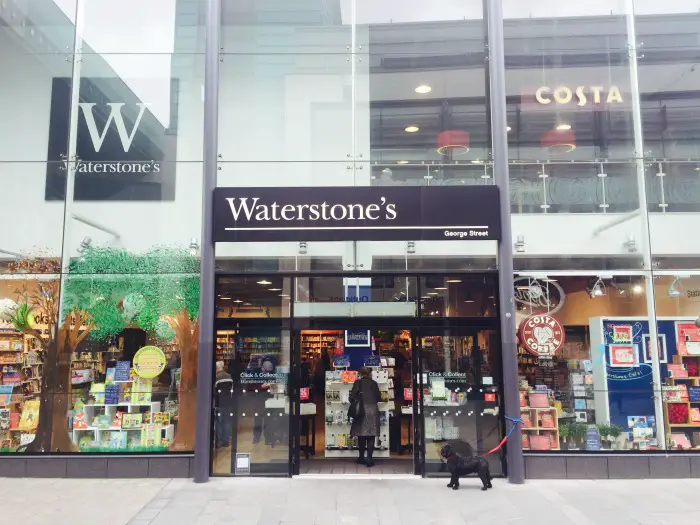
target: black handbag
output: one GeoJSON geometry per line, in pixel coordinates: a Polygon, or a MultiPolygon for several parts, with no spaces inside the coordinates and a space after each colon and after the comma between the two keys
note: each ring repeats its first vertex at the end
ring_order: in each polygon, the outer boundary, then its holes
{"type": "Polygon", "coordinates": [[[353,400],[348,410],[347,419],[360,420],[364,417],[365,413],[362,391],[360,390],[357,395],[353,400]]]}

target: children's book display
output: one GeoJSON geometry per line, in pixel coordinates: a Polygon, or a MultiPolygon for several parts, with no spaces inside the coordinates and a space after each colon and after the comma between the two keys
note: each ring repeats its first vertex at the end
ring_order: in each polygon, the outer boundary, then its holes
{"type": "MultiPolygon", "coordinates": [[[[349,406],[349,395],[358,373],[354,371],[337,369],[326,373],[325,442],[326,446],[325,457],[355,457],[357,453],[357,441],[350,434],[351,423],[347,417],[349,406]]],[[[390,457],[389,430],[389,417],[394,404],[393,388],[390,388],[390,376],[393,376],[393,369],[374,367],[372,371],[372,377],[378,384],[382,400],[379,404],[380,424],[379,434],[376,439],[374,457],[390,457]]],[[[346,364],[343,360],[335,361],[335,366],[346,364]]]]}
{"type": "Polygon", "coordinates": [[[18,447],[33,441],[38,423],[38,410],[43,370],[42,353],[37,348],[38,344],[34,338],[15,331],[3,329],[0,333],[0,451],[15,451],[18,447]]]}
{"type": "Polygon", "coordinates": [[[105,383],[91,383],[87,401],[79,400],[74,404],[72,422],[72,440],[82,450],[151,450],[155,448],[166,448],[173,442],[175,429],[171,418],[172,412],[162,407],[161,402],[152,400],[152,380],[139,377],[134,372],[128,361],[122,361],[106,371],[105,383]]]}

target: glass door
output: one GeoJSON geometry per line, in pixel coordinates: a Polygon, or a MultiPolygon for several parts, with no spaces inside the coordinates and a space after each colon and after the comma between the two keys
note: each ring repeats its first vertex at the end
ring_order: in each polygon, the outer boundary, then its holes
{"type": "Polygon", "coordinates": [[[397,322],[398,326],[376,326],[375,321],[346,319],[324,320],[315,319],[307,327],[294,331],[294,355],[292,373],[294,384],[292,390],[293,405],[291,426],[293,434],[294,452],[291,457],[293,474],[357,474],[416,473],[416,437],[413,374],[413,359],[417,330],[406,323],[397,322]],[[366,371],[377,384],[380,396],[377,400],[377,422],[366,436],[347,419],[351,390],[360,373],[366,371]],[[361,456],[364,462],[358,462],[361,456]]]}
{"type": "MultiPolygon", "coordinates": [[[[420,334],[419,357],[418,395],[420,399],[421,421],[421,449],[423,453],[423,475],[434,476],[446,472],[446,465],[440,455],[441,448],[448,443],[458,452],[466,456],[483,454],[497,446],[502,438],[503,426],[501,399],[501,352],[496,330],[464,327],[423,329],[420,334]]],[[[493,475],[503,475],[503,466],[500,454],[488,455],[493,475]]]]}

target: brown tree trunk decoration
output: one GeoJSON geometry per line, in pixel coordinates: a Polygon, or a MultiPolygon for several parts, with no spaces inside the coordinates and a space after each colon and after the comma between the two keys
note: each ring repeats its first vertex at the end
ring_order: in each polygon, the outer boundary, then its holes
{"type": "Polygon", "coordinates": [[[77,347],[87,336],[94,325],[90,319],[90,313],[75,309],[67,319],[63,327],[58,329],[56,362],[55,371],[55,391],[51,411],[51,423],[52,431],[51,450],[65,452],[75,452],[79,450],[72,441],[68,427],[68,412],[72,405],[71,356],[77,347]],[[87,327],[81,332],[83,326],[87,327]],[[73,318],[74,323],[69,319],[73,318]]]}
{"type": "Polygon", "coordinates": [[[174,331],[176,344],[180,350],[181,362],[181,374],[179,396],[178,422],[175,437],[171,446],[171,450],[193,450],[194,446],[196,422],[195,420],[196,412],[197,363],[199,320],[191,321],[187,307],[173,316],[167,318],[168,323],[174,331]]]}

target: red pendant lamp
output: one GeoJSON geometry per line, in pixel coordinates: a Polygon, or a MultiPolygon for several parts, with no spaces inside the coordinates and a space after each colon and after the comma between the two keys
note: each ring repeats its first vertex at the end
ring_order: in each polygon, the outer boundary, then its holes
{"type": "Polygon", "coordinates": [[[440,132],[437,136],[437,152],[443,155],[447,155],[451,153],[454,155],[459,155],[467,153],[469,151],[470,141],[470,137],[468,132],[461,130],[448,130],[440,132]]]}
{"type": "Polygon", "coordinates": [[[570,152],[576,149],[576,139],[574,131],[570,129],[552,129],[544,133],[541,137],[541,147],[547,150],[554,155],[562,155],[570,152]]]}

